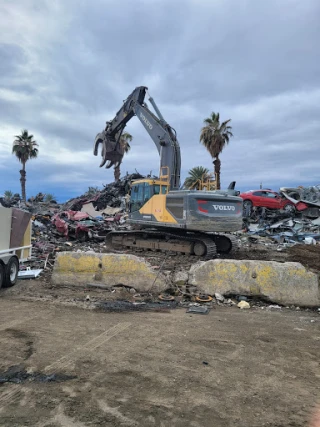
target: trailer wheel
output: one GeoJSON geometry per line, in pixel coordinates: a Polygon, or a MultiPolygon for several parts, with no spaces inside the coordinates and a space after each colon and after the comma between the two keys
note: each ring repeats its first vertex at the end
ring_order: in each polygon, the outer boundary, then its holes
{"type": "Polygon", "coordinates": [[[4,275],[5,277],[5,271],[4,267],[0,262],[0,290],[2,286],[3,286],[5,278],[4,275]]]}
{"type": "Polygon", "coordinates": [[[18,258],[12,257],[9,261],[5,268],[5,279],[4,284],[6,287],[10,287],[16,284],[18,276],[19,268],[19,263],[17,259],[18,258]]]}

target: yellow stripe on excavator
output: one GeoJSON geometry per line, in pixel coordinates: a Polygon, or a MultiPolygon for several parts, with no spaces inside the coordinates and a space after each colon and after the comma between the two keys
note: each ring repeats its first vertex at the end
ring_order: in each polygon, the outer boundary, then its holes
{"type": "Polygon", "coordinates": [[[146,215],[153,215],[158,222],[162,223],[166,222],[167,223],[178,223],[174,217],[167,211],[166,206],[166,194],[162,195],[156,195],[152,196],[148,202],[139,210],[140,213],[146,215]]]}

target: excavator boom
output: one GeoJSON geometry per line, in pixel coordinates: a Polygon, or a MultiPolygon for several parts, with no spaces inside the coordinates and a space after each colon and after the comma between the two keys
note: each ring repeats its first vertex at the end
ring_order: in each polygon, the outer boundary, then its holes
{"type": "Polygon", "coordinates": [[[100,143],[102,147],[101,153],[102,157],[101,167],[105,165],[109,168],[115,165],[119,165],[122,161],[124,153],[120,142],[123,131],[127,123],[132,117],[137,116],[155,144],[160,156],[160,170],[164,168],[168,168],[170,176],[170,189],[178,189],[180,186],[180,178],[181,160],[180,149],[175,132],[171,127],[164,119],[153,99],[149,98],[151,105],[155,108],[156,115],[149,109],[144,101],[147,89],[144,85],[136,88],[127,98],[113,120],[106,123],[105,130],[96,136],[94,147],[94,155],[98,155],[98,150],[100,143]]]}

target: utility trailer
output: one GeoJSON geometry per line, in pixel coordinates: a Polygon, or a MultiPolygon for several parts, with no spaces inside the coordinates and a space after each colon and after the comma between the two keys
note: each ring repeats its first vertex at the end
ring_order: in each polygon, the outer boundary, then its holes
{"type": "Polygon", "coordinates": [[[31,213],[15,208],[7,208],[0,206],[0,288],[13,286],[17,281],[19,270],[19,263],[27,260],[30,258],[32,249],[31,240],[31,213]]]}

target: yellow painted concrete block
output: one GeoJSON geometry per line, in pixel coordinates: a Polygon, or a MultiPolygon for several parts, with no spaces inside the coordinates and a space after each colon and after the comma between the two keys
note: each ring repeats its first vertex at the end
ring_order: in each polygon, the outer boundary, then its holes
{"type": "Polygon", "coordinates": [[[57,255],[53,270],[52,279],[53,284],[76,285],[85,285],[89,283],[97,283],[112,286],[122,284],[126,286],[131,286],[140,291],[149,291],[152,286],[152,291],[159,292],[163,290],[167,287],[165,278],[161,273],[157,278],[157,272],[152,269],[151,265],[141,258],[132,255],[116,254],[80,253],[74,252],[62,252],[57,255]],[[153,284],[156,278],[155,284],[153,284]]]}
{"type": "Polygon", "coordinates": [[[317,275],[307,270],[299,263],[280,263],[272,261],[242,260],[210,260],[210,261],[198,263],[192,266],[189,275],[189,283],[197,286],[204,292],[211,294],[218,292],[222,294],[235,294],[259,296],[284,305],[291,304],[305,306],[320,306],[319,285],[319,280],[317,275]]]}

